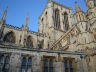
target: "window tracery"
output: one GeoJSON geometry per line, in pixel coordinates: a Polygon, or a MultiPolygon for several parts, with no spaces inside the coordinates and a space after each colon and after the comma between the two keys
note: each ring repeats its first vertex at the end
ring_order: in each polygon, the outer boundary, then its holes
{"type": "Polygon", "coordinates": [[[9,70],[10,64],[9,66],[10,57],[8,56],[0,55],[0,71],[5,72],[9,72],[9,70]]]}
{"type": "Polygon", "coordinates": [[[53,63],[54,63],[54,59],[50,57],[45,57],[44,60],[44,68],[43,72],[54,72],[54,68],[53,63]]]}
{"type": "Polygon", "coordinates": [[[64,27],[67,32],[69,28],[69,26],[68,15],[65,11],[64,16],[64,27]]]}
{"type": "Polygon", "coordinates": [[[32,58],[30,57],[23,57],[21,61],[21,72],[32,72],[32,58]]]}
{"type": "Polygon", "coordinates": [[[55,17],[54,26],[56,29],[60,29],[61,28],[60,23],[60,14],[58,9],[56,9],[55,12],[55,17]]]}
{"type": "Polygon", "coordinates": [[[65,70],[64,68],[65,72],[74,72],[75,68],[74,70],[74,66],[73,62],[74,64],[73,59],[69,58],[71,59],[65,58],[64,61],[64,66],[65,70]]]}

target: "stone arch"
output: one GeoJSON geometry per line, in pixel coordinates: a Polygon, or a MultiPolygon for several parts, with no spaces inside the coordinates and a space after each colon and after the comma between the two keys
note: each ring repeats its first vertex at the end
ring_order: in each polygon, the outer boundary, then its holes
{"type": "Polygon", "coordinates": [[[22,72],[26,70],[26,66],[27,58],[25,57],[23,57],[21,61],[21,72],[22,72]]]}
{"type": "Polygon", "coordinates": [[[60,29],[61,28],[60,23],[60,13],[59,9],[55,9],[54,22],[54,26],[56,29],[60,29]]]}
{"type": "Polygon", "coordinates": [[[68,15],[68,13],[66,12],[64,12],[64,28],[67,32],[69,28],[69,26],[68,15]]]}
{"type": "Polygon", "coordinates": [[[27,38],[26,42],[26,46],[29,47],[33,47],[33,41],[32,36],[29,35],[27,38]]]}
{"type": "Polygon", "coordinates": [[[4,42],[15,43],[16,41],[16,37],[14,32],[12,31],[8,32],[7,32],[4,37],[3,40],[4,42]]]}

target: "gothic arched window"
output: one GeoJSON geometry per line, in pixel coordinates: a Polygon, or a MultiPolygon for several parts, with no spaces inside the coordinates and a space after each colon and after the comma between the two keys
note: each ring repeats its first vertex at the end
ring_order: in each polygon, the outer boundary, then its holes
{"type": "Polygon", "coordinates": [[[15,43],[15,36],[14,32],[10,31],[12,32],[8,32],[4,37],[4,42],[15,43]]]}
{"type": "Polygon", "coordinates": [[[27,58],[28,57],[24,57],[22,58],[21,67],[21,72],[32,72],[32,58],[31,57],[27,58]]]}
{"type": "Polygon", "coordinates": [[[44,61],[44,71],[42,72],[54,72],[54,68],[53,63],[54,59],[49,57],[50,58],[46,58],[45,56],[44,61]]]}
{"type": "Polygon", "coordinates": [[[28,59],[28,67],[29,69],[32,65],[32,58],[30,56],[28,59]]]}
{"type": "Polygon", "coordinates": [[[60,25],[60,14],[58,9],[55,10],[55,15],[54,26],[56,29],[60,29],[61,28],[60,25]]]}
{"type": "Polygon", "coordinates": [[[4,55],[1,55],[0,58],[0,65],[4,63],[4,55]]]}
{"type": "Polygon", "coordinates": [[[10,57],[8,56],[1,55],[0,58],[0,71],[3,72],[9,72],[9,65],[10,57]]]}
{"type": "Polygon", "coordinates": [[[9,64],[10,58],[9,56],[6,56],[3,69],[4,72],[8,72],[9,68],[9,64]]]}
{"type": "Polygon", "coordinates": [[[27,65],[28,71],[28,72],[32,72],[32,58],[30,57],[29,56],[27,65]]]}
{"type": "Polygon", "coordinates": [[[64,26],[66,27],[64,27],[66,31],[69,29],[69,23],[68,19],[68,15],[65,11],[64,16],[64,26]]]}
{"type": "Polygon", "coordinates": [[[26,46],[31,47],[33,47],[33,44],[32,37],[30,36],[27,37],[26,46]]]}
{"type": "Polygon", "coordinates": [[[64,68],[65,72],[73,72],[75,70],[73,64],[73,60],[67,59],[69,60],[65,59],[67,60],[64,60],[64,66],[65,70],[64,68]]]}
{"type": "Polygon", "coordinates": [[[27,68],[26,64],[27,66],[27,61],[26,57],[24,57],[22,58],[21,67],[21,72],[26,72],[27,68]]]}

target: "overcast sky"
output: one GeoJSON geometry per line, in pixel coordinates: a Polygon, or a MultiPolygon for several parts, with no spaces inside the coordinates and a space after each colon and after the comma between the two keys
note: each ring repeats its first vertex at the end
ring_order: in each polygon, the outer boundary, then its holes
{"type": "MultiPolygon", "coordinates": [[[[33,31],[36,31],[37,33],[38,29],[38,18],[41,14],[44,8],[47,3],[48,0],[0,0],[0,19],[1,17],[3,12],[6,8],[8,5],[8,11],[6,21],[7,24],[13,25],[19,27],[21,27],[23,23],[24,25],[25,23],[25,19],[28,14],[29,18],[29,29],[33,31]]],[[[85,0],[53,0],[56,1],[58,3],[59,3],[68,7],[72,8],[73,12],[74,12],[75,5],[75,1],[77,1],[78,5],[80,6],[83,11],[86,11],[86,5],[85,0]]]]}

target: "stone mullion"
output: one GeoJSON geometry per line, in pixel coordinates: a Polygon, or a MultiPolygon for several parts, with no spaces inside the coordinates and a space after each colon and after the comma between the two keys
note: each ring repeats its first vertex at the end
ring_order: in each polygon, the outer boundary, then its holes
{"type": "Polygon", "coordinates": [[[76,72],[77,72],[77,62],[76,64],[75,60],[72,61],[73,71],[76,72]]]}
{"type": "Polygon", "coordinates": [[[49,59],[47,57],[48,63],[48,72],[49,72],[49,59]]]}
{"type": "Polygon", "coordinates": [[[55,64],[56,59],[54,57],[53,62],[53,72],[55,71],[54,62],[55,64]]]}
{"type": "Polygon", "coordinates": [[[57,14],[55,10],[55,28],[57,28],[57,14]]]}
{"type": "Polygon", "coordinates": [[[28,58],[30,57],[26,56],[26,61],[27,59],[26,66],[26,72],[28,71],[28,58]]]}
{"type": "Polygon", "coordinates": [[[58,28],[58,15],[56,11],[56,28],[58,28]]]}
{"type": "Polygon", "coordinates": [[[61,24],[59,23],[61,23],[60,19],[61,21],[60,14],[60,10],[58,16],[59,24],[58,22],[59,26],[59,29],[61,29],[61,24]]]}
{"type": "Polygon", "coordinates": [[[69,72],[70,72],[70,65],[69,60],[67,60],[68,66],[67,65],[68,71],[69,72]]]}

